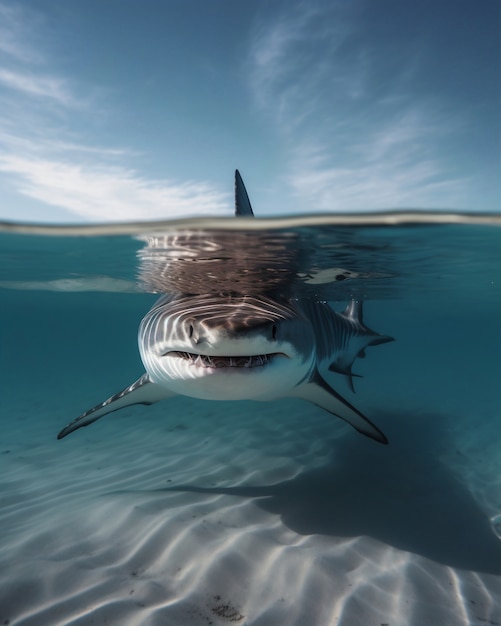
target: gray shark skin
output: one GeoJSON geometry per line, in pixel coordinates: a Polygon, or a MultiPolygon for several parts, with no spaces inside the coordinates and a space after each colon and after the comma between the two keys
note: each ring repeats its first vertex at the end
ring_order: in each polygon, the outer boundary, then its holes
{"type": "MultiPolygon", "coordinates": [[[[346,376],[353,391],[353,363],[357,357],[364,356],[367,347],[394,340],[373,331],[363,324],[361,302],[353,300],[342,313],[336,312],[325,302],[288,297],[278,298],[265,295],[216,294],[194,295],[175,293],[163,295],[141,321],[138,333],[139,350],[146,372],[137,381],[81,415],[60,431],[58,440],[110,413],[135,404],[152,404],[169,397],[183,395],[208,400],[246,400],[267,401],[288,397],[297,397],[310,402],[351,424],[357,431],[383,444],[389,443],[384,434],[356,408],[333,389],[319,372],[325,369],[346,376]]],[[[237,217],[250,217],[254,214],[238,169],[235,174],[235,213],[237,217]]]]}

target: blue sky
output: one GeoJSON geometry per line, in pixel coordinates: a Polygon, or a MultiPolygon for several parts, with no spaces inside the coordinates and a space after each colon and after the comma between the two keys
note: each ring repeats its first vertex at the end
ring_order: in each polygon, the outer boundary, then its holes
{"type": "Polygon", "coordinates": [[[303,0],[230,0],[0,0],[0,219],[53,222],[130,221],[201,215],[231,215],[233,208],[233,170],[240,168],[257,215],[409,208],[501,211],[500,100],[500,3],[496,0],[303,0]]]}

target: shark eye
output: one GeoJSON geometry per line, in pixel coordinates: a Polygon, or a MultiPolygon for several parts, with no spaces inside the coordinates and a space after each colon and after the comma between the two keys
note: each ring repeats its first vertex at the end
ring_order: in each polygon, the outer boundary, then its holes
{"type": "Polygon", "coordinates": [[[272,339],[275,341],[277,338],[277,328],[275,324],[272,327],[272,339]]]}
{"type": "Polygon", "coordinates": [[[194,328],[192,324],[190,324],[189,329],[189,338],[191,339],[193,336],[194,332],[194,328]]]}

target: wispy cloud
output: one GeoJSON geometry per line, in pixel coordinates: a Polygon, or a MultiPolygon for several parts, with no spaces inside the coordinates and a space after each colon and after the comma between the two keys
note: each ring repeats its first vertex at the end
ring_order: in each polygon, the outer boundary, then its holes
{"type": "Polygon", "coordinates": [[[64,208],[87,220],[98,221],[120,221],[161,219],[228,212],[230,205],[227,194],[218,193],[210,184],[196,181],[179,182],[162,180],[152,180],[142,176],[136,171],[119,166],[78,164],[42,158],[26,158],[14,155],[0,156],[0,172],[9,175],[19,192],[47,204],[64,208]]]}
{"type": "Polygon", "coordinates": [[[0,96],[3,112],[0,122],[0,175],[4,186],[41,203],[39,210],[41,221],[49,213],[48,206],[63,208],[80,220],[115,221],[163,219],[193,215],[227,213],[232,209],[228,194],[220,192],[208,182],[164,180],[153,179],[140,172],[135,164],[142,157],[137,151],[121,146],[104,146],[85,135],[75,132],[74,128],[92,126],[92,119],[101,114],[99,101],[79,98],[74,89],[78,86],[52,67],[49,58],[30,41],[38,39],[33,29],[29,31],[26,25],[37,21],[36,16],[20,5],[7,5],[0,0],[0,96]]]}
{"type": "Polygon", "coordinates": [[[89,145],[72,141],[62,141],[51,132],[38,132],[23,136],[2,129],[0,124],[0,174],[8,185],[19,193],[42,203],[39,208],[40,220],[44,221],[45,210],[44,205],[59,207],[71,213],[80,221],[130,221],[177,218],[199,215],[228,214],[232,209],[229,194],[220,192],[208,182],[194,181],[154,180],[125,165],[142,155],[126,148],[109,148],[89,145]]]}
{"type": "Polygon", "coordinates": [[[0,0],[0,86],[4,100],[8,98],[15,99],[18,109],[23,106],[18,100],[20,94],[36,99],[39,105],[41,99],[52,100],[64,107],[76,105],[77,100],[74,96],[67,80],[50,70],[47,58],[35,44],[38,38],[37,31],[34,25],[41,22],[39,15],[20,4],[6,4],[0,0]]]}
{"type": "Polygon", "coordinates": [[[320,140],[312,143],[299,143],[291,151],[291,158],[285,178],[302,205],[321,210],[375,210],[410,207],[445,208],[456,208],[464,206],[464,195],[471,181],[471,177],[458,175],[452,166],[440,158],[437,143],[446,139],[454,126],[454,120],[441,118],[437,111],[430,115],[418,107],[413,110],[409,107],[399,116],[395,115],[390,118],[366,129],[363,134],[355,133],[340,148],[337,155],[329,142],[320,140]]]}
{"type": "Polygon", "coordinates": [[[385,161],[364,161],[356,166],[330,165],[330,157],[319,153],[316,159],[309,159],[302,155],[291,165],[286,177],[288,184],[297,196],[298,204],[306,208],[322,211],[339,211],[354,210],[361,211],[382,210],[394,208],[454,208],[462,206],[462,194],[468,181],[451,176],[444,178],[442,164],[433,160],[425,160],[409,161],[404,154],[385,161]]]}
{"type": "Polygon", "coordinates": [[[361,2],[334,2],[298,3],[289,7],[276,21],[263,23],[256,29],[250,49],[249,64],[250,87],[257,107],[275,121],[279,137],[285,142],[288,159],[283,166],[283,177],[298,198],[299,204],[309,210],[366,210],[407,206],[436,208],[458,206],[465,188],[472,180],[458,177],[442,146],[459,128],[456,116],[443,111],[441,103],[426,95],[417,100],[411,88],[420,57],[420,50],[411,46],[401,53],[401,58],[391,56],[383,41],[371,39],[367,24],[361,18],[361,2]]]}
{"type": "Polygon", "coordinates": [[[31,73],[9,70],[0,68],[0,84],[6,87],[25,94],[25,95],[38,98],[44,98],[55,101],[64,106],[74,106],[79,100],[71,93],[66,81],[58,77],[52,76],[41,76],[31,73]]]}
{"type": "Polygon", "coordinates": [[[26,9],[19,3],[16,5],[10,4],[0,1],[0,52],[12,59],[18,61],[32,63],[38,63],[43,60],[43,56],[37,48],[33,45],[33,41],[36,37],[33,30],[29,25],[33,24],[33,21],[37,21],[36,15],[26,9]]]}
{"type": "Polygon", "coordinates": [[[347,98],[360,96],[360,72],[364,70],[364,60],[358,52],[355,59],[346,59],[347,53],[342,48],[353,32],[354,27],[351,14],[358,4],[357,0],[350,4],[336,0],[325,4],[314,0],[287,5],[287,10],[275,21],[266,21],[256,28],[250,48],[249,61],[249,78],[252,92],[258,106],[275,116],[283,131],[296,130],[300,124],[310,121],[327,107],[334,108],[347,98]]]}
{"type": "Polygon", "coordinates": [[[71,136],[65,141],[55,137],[53,132],[34,132],[23,135],[3,129],[0,124],[0,178],[4,178],[4,184],[21,194],[43,203],[39,208],[40,220],[47,214],[46,205],[62,208],[84,221],[122,221],[163,219],[201,215],[229,214],[232,207],[229,194],[220,192],[210,182],[152,179],[129,165],[132,161],[140,159],[141,155],[131,149],[119,147],[113,148],[90,145],[73,141],[71,136]]]}

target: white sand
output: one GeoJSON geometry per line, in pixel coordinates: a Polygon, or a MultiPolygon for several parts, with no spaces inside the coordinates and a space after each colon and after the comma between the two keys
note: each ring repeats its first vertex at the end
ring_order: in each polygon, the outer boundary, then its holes
{"type": "Polygon", "coordinates": [[[409,444],[416,445],[414,431],[399,430],[390,415],[377,423],[395,434],[398,444],[385,448],[363,438],[302,402],[254,403],[205,403],[177,398],[153,407],[124,410],[57,443],[54,436],[69,418],[66,401],[50,418],[36,422],[34,399],[27,398],[8,410],[14,420],[2,424],[1,474],[0,623],[21,626],[96,625],[145,626],[229,624],[320,626],[333,625],[449,626],[501,624],[501,584],[495,564],[501,552],[501,541],[488,531],[488,517],[458,478],[443,468],[434,449],[427,458],[414,458],[409,444]]]}

